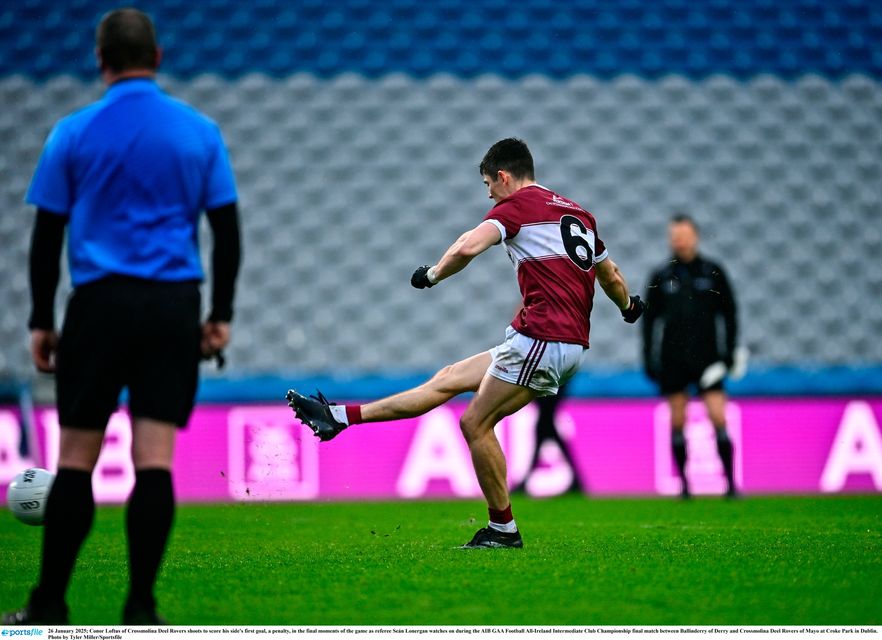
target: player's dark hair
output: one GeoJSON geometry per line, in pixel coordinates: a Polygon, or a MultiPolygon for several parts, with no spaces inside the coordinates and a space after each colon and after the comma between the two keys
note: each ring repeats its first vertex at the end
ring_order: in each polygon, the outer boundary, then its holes
{"type": "Polygon", "coordinates": [[[96,45],[100,53],[102,68],[117,72],[138,69],[155,69],[157,61],[157,45],[154,25],[147,15],[135,8],[122,8],[111,11],[104,15],[96,30],[96,45]]]}
{"type": "Polygon", "coordinates": [[[700,230],[698,225],[694,219],[690,215],[683,213],[676,213],[671,217],[670,222],[672,224],[683,224],[681,223],[689,224],[698,235],[700,230]]]}
{"type": "Polygon", "coordinates": [[[499,170],[507,171],[516,179],[534,179],[534,165],[532,156],[525,142],[516,138],[506,138],[492,145],[483,158],[479,166],[480,174],[489,176],[495,181],[499,170]]]}

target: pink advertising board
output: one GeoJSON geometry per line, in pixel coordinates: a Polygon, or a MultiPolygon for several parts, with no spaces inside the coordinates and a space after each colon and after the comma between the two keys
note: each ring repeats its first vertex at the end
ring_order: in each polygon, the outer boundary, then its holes
{"type": "MultiPolygon", "coordinates": [[[[175,461],[175,490],[180,501],[268,501],[450,498],[480,496],[466,446],[459,432],[458,419],[466,405],[457,402],[410,421],[355,426],[330,443],[319,443],[306,428],[297,423],[286,406],[204,406],[197,408],[189,427],[181,433],[175,461]]],[[[744,493],[882,492],[882,399],[737,399],[729,404],[728,423],[736,454],[735,473],[744,493]]],[[[557,423],[577,462],[577,472],[591,495],[672,495],[680,491],[669,449],[668,413],[664,402],[641,400],[573,400],[563,404],[557,423]]],[[[58,448],[57,414],[50,408],[38,408],[34,417],[38,455],[21,453],[22,430],[16,409],[0,407],[0,501],[5,501],[5,487],[16,473],[30,465],[54,469],[58,448]]],[[[107,503],[123,502],[131,489],[134,474],[129,461],[130,423],[125,411],[113,415],[93,482],[97,500],[107,503]]],[[[718,494],[724,486],[712,428],[700,403],[690,404],[686,429],[689,453],[688,473],[695,493],[718,494]]],[[[496,427],[508,459],[511,484],[524,479],[534,447],[535,407],[529,406],[496,427]]],[[[555,447],[543,448],[541,469],[531,474],[526,488],[534,495],[553,495],[569,487],[572,473],[555,447]]]]}

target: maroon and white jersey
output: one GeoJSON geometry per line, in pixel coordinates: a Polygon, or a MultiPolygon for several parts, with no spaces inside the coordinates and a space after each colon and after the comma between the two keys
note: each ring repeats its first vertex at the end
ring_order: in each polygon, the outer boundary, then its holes
{"type": "Polygon", "coordinates": [[[607,258],[609,254],[597,233],[596,221],[592,215],[577,204],[539,185],[531,185],[498,202],[485,218],[485,222],[494,224],[500,231],[509,256],[514,266],[523,300],[523,307],[515,317],[511,326],[518,332],[533,338],[549,341],[573,343],[589,347],[590,314],[593,306],[595,278],[595,264],[607,258]]]}

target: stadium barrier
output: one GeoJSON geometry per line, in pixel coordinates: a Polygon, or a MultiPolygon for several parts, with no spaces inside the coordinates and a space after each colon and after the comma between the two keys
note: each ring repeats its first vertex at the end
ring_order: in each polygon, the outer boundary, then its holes
{"type": "MultiPolygon", "coordinates": [[[[226,373],[221,376],[207,375],[200,383],[198,398],[199,403],[275,403],[289,387],[301,390],[321,389],[329,398],[375,399],[419,385],[433,375],[434,371],[398,373],[386,370],[373,374],[339,372],[332,374],[299,374],[295,372],[281,374],[226,373]]],[[[790,366],[751,365],[747,375],[739,380],[727,380],[726,389],[733,396],[753,397],[866,396],[882,396],[882,364],[827,365],[803,363],[790,366]]],[[[607,399],[612,398],[656,398],[659,390],[639,369],[590,366],[584,368],[570,381],[568,395],[575,398],[607,399]]]]}
{"type": "MultiPolygon", "coordinates": [[[[175,464],[175,492],[184,502],[469,498],[481,496],[457,422],[466,405],[460,402],[439,408],[419,418],[390,423],[354,427],[329,444],[319,444],[284,405],[200,405],[178,443],[175,464]]],[[[729,404],[728,426],[736,449],[735,470],[739,486],[746,494],[868,492],[882,492],[882,398],[737,398],[729,404]]],[[[564,403],[558,416],[559,427],[577,462],[577,472],[591,495],[674,495],[680,490],[670,453],[667,405],[656,400],[573,400],[564,403]]],[[[57,459],[58,423],[54,409],[37,408],[33,415],[39,451],[27,451],[17,406],[0,407],[0,500],[5,501],[5,487],[19,470],[57,459]]],[[[98,502],[117,503],[126,500],[135,478],[128,455],[131,443],[129,415],[121,410],[112,417],[93,482],[98,502]]],[[[687,469],[695,494],[722,493],[723,479],[711,425],[700,402],[689,405],[686,433],[690,455],[687,469]]],[[[510,482],[514,485],[525,477],[533,450],[536,409],[531,405],[499,424],[497,432],[508,457],[510,482]]],[[[531,475],[526,490],[536,496],[559,494],[570,485],[571,476],[557,448],[545,448],[542,467],[531,475]]]]}

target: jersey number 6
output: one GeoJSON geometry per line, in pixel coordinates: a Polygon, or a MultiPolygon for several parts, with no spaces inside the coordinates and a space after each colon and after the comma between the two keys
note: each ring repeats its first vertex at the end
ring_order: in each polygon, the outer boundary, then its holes
{"type": "Polygon", "coordinates": [[[593,252],[591,241],[593,235],[579,218],[571,215],[565,215],[560,220],[560,230],[564,246],[567,254],[574,263],[581,269],[587,271],[593,266],[593,252]]]}

